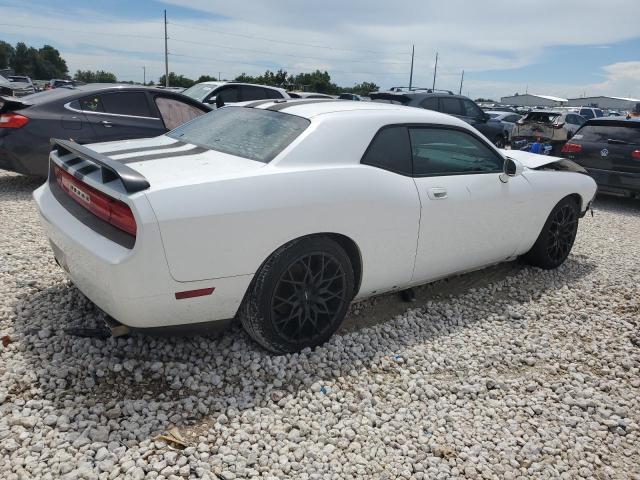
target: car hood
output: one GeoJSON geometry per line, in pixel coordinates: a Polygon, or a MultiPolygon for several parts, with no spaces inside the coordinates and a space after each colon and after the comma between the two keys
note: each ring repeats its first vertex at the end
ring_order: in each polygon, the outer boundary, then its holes
{"type": "Polygon", "coordinates": [[[125,164],[145,177],[150,185],[150,191],[185,185],[204,183],[212,181],[249,175],[255,173],[266,165],[264,163],[220,152],[199,147],[195,145],[181,142],[164,135],[159,137],[145,139],[111,142],[87,145],[88,148],[105,155],[112,159],[125,164]]]}
{"type": "Polygon", "coordinates": [[[564,159],[558,157],[536,154],[529,152],[518,150],[502,150],[503,156],[509,157],[518,161],[528,168],[533,169],[559,161],[564,159]]]}

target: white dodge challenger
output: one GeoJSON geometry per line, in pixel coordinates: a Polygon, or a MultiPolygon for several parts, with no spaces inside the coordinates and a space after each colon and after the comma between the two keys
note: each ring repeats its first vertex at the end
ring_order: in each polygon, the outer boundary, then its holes
{"type": "Polygon", "coordinates": [[[83,293],[109,315],[130,328],[151,331],[176,327],[180,332],[188,326],[222,326],[237,317],[257,343],[274,352],[290,352],[324,343],[338,328],[352,300],[403,289],[522,256],[529,264],[548,269],[557,267],[567,258],[576,236],[578,220],[587,211],[596,191],[596,183],[575,163],[564,159],[496,149],[485,137],[460,119],[427,110],[386,104],[328,100],[264,100],[240,106],[227,106],[195,119],[160,137],[82,146],[69,141],[53,140],[48,181],[33,193],[56,259],[83,293]]]}

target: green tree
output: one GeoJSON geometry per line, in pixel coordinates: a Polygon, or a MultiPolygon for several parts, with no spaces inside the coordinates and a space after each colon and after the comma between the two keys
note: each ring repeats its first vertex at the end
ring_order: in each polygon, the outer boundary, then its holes
{"type": "Polygon", "coordinates": [[[14,56],[15,51],[14,47],[9,43],[4,41],[0,41],[0,68],[6,68],[10,66],[12,62],[13,54],[14,56]]]}
{"type": "Polygon", "coordinates": [[[362,83],[354,85],[354,87],[350,89],[343,89],[346,91],[360,95],[366,96],[370,94],[368,93],[379,91],[379,86],[372,82],[362,82],[362,83]]]}
{"type": "Polygon", "coordinates": [[[68,68],[65,60],[61,56],[59,51],[54,47],[45,44],[43,47],[38,50],[37,74],[35,74],[36,78],[43,78],[66,77],[68,74],[68,68]]]}
{"type": "Polygon", "coordinates": [[[87,70],[85,71],[79,70],[75,73],[74,78],[75,80],[80,81],[87,83],[114,83],[118,81],[115,74],[101,70],[95,71],[87,70]]]}
{"type": "MultiPolygon", "coordinates": [[[[195,84],[194,80],[193,80],[182,75],[178,75],[173,72],[169,72],[169,86],[174,87],[182,87],[187,88],[195,84]]],[[[165,75],[163,75],[158,79],[158,84],[162,86],[166,85],[165,80],[165,75]]]]}
{"type": "Polygon", "coordinates": [[[197,83],[198,83],[210,81],[217,81],[218,79],[209,75],[202,75],[194,82],[197,83]]]}
{"type": "Polygon", "coordinates": [[[29,49],[24,42],[20,42],[16,44],[16,45],[12,59],[11,66],[14,70],[17,75],[26,75],[29,68],[30,70],[29,53],[29,49]]]}

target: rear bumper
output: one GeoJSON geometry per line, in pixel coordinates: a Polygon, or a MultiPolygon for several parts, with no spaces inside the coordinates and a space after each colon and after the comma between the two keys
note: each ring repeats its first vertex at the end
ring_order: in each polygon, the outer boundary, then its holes
{"type": "Polygon", "coordinates": [[[79,290],[101,309],[121,323],[133,328],[145,329],[184,325],[214,321],[222,321],[234,317],[253,275],[247,275],[191,282],[177,282],[170,276],[157,224],[153,219],[153,214],[148,202],[140,208],[139,234],[132,249],[126,248],[104,237],[79,221],[57,201],[47,183],[34,192],[34,198],[41,215],[41,223],[52,245],[56,259],[79,290]],[[177,300],[174,293],[212,287],[216,288],[211,295],[177,300]]]}
{"type": "Polygon", "coordinates": [[[629,173],[606,170],[587,168],[587,172],[597,183],[599,192],[625,196],[636,195],[640,195],[640,174],[634,173],[629,173]]]}

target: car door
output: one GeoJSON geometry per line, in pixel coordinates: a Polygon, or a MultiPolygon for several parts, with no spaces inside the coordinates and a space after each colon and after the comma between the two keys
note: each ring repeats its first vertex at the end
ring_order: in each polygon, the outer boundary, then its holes
{"type": "Polygon", "coordinates": [[[95,137],[93,141],[98,142],[152,137],[160,135],[166,131],[164,126],[156,110],[151,104],[146,92],[140,91],[118,91],[96,94],[81,98],[71,105],[82,110],[88,122],[91,126],[95,137]]]}
{"type": "Polygon", "coordinates": [[[421,215],[419,236],[413,280],[417,283],[431,280],[504,260],[514,255],[521,241],[527,208],[532,199],[531,187],[523,176],[512,177],[505,184],[500,180],[504,159],[498,152],[479,137],[469,131],[455,127],[411,126],[409,130],[413,163],[413,175],[421,203],[421,215]]]}

